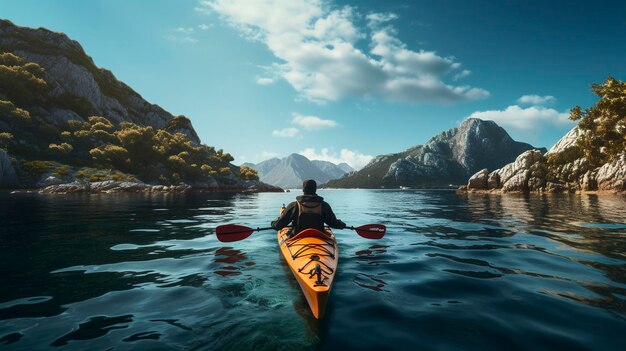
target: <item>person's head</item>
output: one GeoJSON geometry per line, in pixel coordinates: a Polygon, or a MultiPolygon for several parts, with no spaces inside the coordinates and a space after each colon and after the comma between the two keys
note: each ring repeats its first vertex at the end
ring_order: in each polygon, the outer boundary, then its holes
{"type": "Polygon", "coordinates": [[[317,183],[312,179],[307,179],[303,181],[303,191],[304,195],[315,195],[316,193],[317,187],[317,183]]]}

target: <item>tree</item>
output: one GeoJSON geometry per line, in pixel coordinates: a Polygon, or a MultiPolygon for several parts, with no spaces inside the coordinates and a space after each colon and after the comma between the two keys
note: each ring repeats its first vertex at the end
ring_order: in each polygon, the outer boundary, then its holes
{"type": "Polygon", "coordinates": [[[583,110],[579,105],[571,109],[570,119],[580,121],[577,127],[586,132],[577,140],[577,145],[592,166],[597,167],[611,160],[626,149],[626,82],[618,80],[610,76],[601,84],[592,84],[591,91],[600,98],[593,106],[583,110]]]}

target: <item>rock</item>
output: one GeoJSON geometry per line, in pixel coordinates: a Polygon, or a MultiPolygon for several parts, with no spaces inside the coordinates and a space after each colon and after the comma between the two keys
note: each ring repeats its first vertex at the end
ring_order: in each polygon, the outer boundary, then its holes
{"type": "Polygon", "coordinates": [[[61,178],[54,175],[46,175],[48,176],[43,176],[36,184],[37,189],[38,188],[43,188],[48,186],[62,184],[68,182],[61,179],[61,178]]]}
{"type": "Polygon", "coordinates": [[[11,188],[17,186],[17,178],[15,170],[7,153],[2,149],[0,149],[0,188],[11,188]]]}
{"type": "Polygon", "coordinates": [[[622,153],[611,162],[600,167],[597,171],[597,182],[598,190],[613,191],[626,191],[626,153],[622,153]]]}
{"type": "Polygon", "coordinates": [[[516,179],[510,186],[521,179],[528,179],[528,176],[520,177],[519,174],[523,173],[525,174],[535,162],[541,161],[543,157],[540,151],[536,150],[528,150],[518,156],[513,163],[508,164],[501,168],[498,172],[501,184],[504,189],[506,183],[513,178],[516,177],[516,179]]]}
{"type": "Polygon", "coordinates": [[[538,177],[530,177],[527,182],[528,186],[528,190],[533,191],[539,191],[543,189],[545,185],[545,180],[538,177]]]}
{"type": "Polygon", "coordinates": [[[546,155],[561,152],[570,147],[576,145],[577,139],[584,133],[576,126],[570,130],[567,134],[557,141],[553,147],[546,153],[546,155]]]}
{"type": "Polygon", "coordinates": [[[586,172],[583,176],[581,180],[580,186],[582,190],[588,191],[592,191],[597,190],[598,186],[597,181],[597,170],[591,170],[586,172]]]}
{"type": "Polygon", "coordinates": [[[488,187],[488,181],[489,173],[487,169],[485,168],[474,174],[468,181],[467,188],[470,189],[487,189],[488,187]]]}
{"type": "Polygon", "coordinates": [[[501,187],[500,176],[498,172],[500,170],[496,170],[489,174],[488,181],[488,188],[491,189],[498,189],[501,187]]]}
{"type": "Polygon", "coordinates": [[[550,182],[547,182],[545,188],[547,192],[556,193],[560,193],[564,191],[566,189],[565,188],[562,184],[550,182]]]}
{"type": "Polygon", "coordinates": [[[54,185],[48,186],[39,190],[41,193],[50,194],[62,194],[81,193],[90,192],[90,183],[84,182],[74,181],[76,182],[54,185]]]}
{"type": "Polygon", "coordinates": [[[100,115],[119,123],[125,121],[160,128],[168,127],[188,135],[194,144],[199,144],[200,141],[189,120],[185,118],[176,118],[157,105],[151,104],[145,100],[135,91],[115,77],[110,71],[97,67],[78,42],[70,39],[64,33],[58,33],[42,28],[35,29],[17,26],[7,20],[0,20],[0,51],[13,53],[27,60],[38,64],[45,69],[44,76],[50,87],[48,94],[51,100],[58,98],[79,101],[71,106],[72,110],[53,108],[41,116],[50,123],[61,125],[67,119],[74,119],[78,116],[100,115]]]}
{"type": "Polygon", "coordinates": [[[528,182],[530,171],[528,170],[522,170],[513,176],[508,179],[503,185],[502,189],[506,192],[524,192],[528,191],[528,182]]]}

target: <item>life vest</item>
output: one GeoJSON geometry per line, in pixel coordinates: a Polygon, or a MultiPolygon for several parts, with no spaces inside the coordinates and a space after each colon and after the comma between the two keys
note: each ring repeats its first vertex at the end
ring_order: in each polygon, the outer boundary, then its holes
{"type": "Polygon", "coordinates": [[[294,233],[296,234],[305,229],[311,228],[316,229],[320,231],[324,231],[324,223],[322,213],[322,202],[315,202],[311,201],[303,202],[297,201],[298,214],[294,228],[294,233]]]}

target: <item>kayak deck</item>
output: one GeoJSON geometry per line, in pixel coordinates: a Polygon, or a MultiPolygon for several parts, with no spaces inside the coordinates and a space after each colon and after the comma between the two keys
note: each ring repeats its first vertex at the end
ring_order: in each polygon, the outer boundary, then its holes
{"type": "Polygon", "coordinates": [[[314,316],[319,319],[324,316],[327,301],[332,285],[338,262],[338,249],[335,236],[328,227],[324,233],[314,229],[306,229],[289,239],[289,227],[278,231],[278,240],[282,254],[300,286],[314,316]]]}

